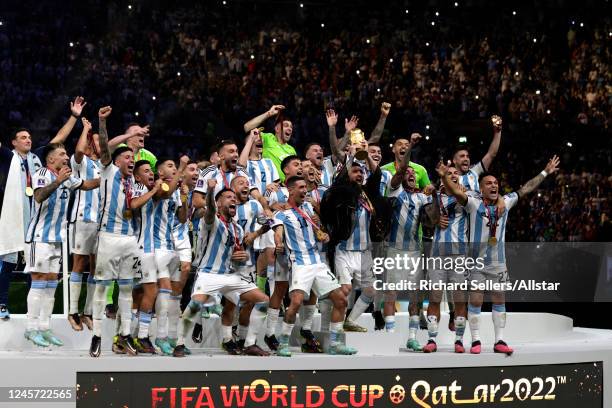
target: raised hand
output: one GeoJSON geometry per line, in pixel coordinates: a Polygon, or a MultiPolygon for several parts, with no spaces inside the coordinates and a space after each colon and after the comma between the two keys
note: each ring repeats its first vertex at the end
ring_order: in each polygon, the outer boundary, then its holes
{"type": "Polygon", "coordinates": [[[491,121],[495,132],[500,132],[502,129],[502,121],[501,117],[497,115],[494,115],[491,117],[491,121]]]}
{"type": "Polygon", "coordinates": [[[271,117],[277,115],[283,110],[285,109],[285,106],[283,105],[274,105],[269,109],[268,114],[268,116],[271,117]]]}
{"type": "Polygon", "coordinates": [[[74,101],[70,103],[70,107],[72,116],[77,117],[77,118],[81,116],[83,108],[84,108],[87,102],[85,102],[84,98],[81,96],[77,96],[74,101]]]}
{"type": "Polygon", "coordinates": [[[350,120],[345,119],[345,128],[346,132],[349,132],[357,128],[359,118],[353,115],[350,120]]]}
{"type": "Polygon", "coordinates": [[[559,170],[560,158],[556,155],[554,155],[549,161],[545,168],[545,170],[549,175],[559,170]]]}
{"type": "Polygon", "coordinates": [[[106,106],[101,108],[100,107],[98,114],[100,120],[106,120],[110,115],[112,111],[112,109],[110,106],[106,106]]]}
{"type": "Polygon", "coordinates": [[[217,182],[216,180],[211,178],[212,179],[208,179],[207,184],[208,190],[214,190],[217,184],[217,182]]]}
{"type": "Polygon", "coordinates": [[[450,159],[447,163],[447,165],[444,164],[442,160],[440,160],[436,167],[436,171],[440,178],[444,177],[447,173],[448,171],[448,167],[450,166],[450,159]]]}
{"type": "Polygon", "coordinates": [[[338,116],[336,112],[332,109],[328,109],[326,112],[326,115],[327,123],[329,127],[333,127],[336,126],[338,118],[338,116]]]}
{"type": "Polygon", "coordinates": [[[92,124],[84,117],[81,117],[83,126],[85,132],[89,132],[92,128],[92,124]]]}
{"type": "Polygon", "coordinates": [[[416,133],[412,133],[410,139],[410,143],[413,147],[417,144],[419,143],[422,138],[422,134],[421,136],[420,134],[415,132],[416,133]]]}
{"type": "Polygon", "coordinates": [[[58,184],[60,184],[67,180],[71,175],[72,172],[70,167],[66,166],[65,166],[60,169],[58,173],[57,180],[58,184]]]}
{"type": "Polygon", "coordinates": [[[381,106],[381,114],[385,115],[383,116],[388,116],[389,112],[390,114],[391,104],[387,102],[383,102],[381,106]]]}

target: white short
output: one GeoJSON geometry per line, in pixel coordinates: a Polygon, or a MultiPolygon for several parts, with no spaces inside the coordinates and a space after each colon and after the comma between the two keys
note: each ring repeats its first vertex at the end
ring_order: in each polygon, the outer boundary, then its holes
{"type": "Polygon", "coordinates": [[[62,248],[62,242],[52,243],[33,242],[26,245],[25,253],[24,254],[26,262],[25,272],[48,273],[59,273],[61,270],[62,248]]]}
{"type": "Polygon", "coordinates": [[[72,254],[83,255],[92,255],[96,253],[96,248],[98,233],[98,223],[89,223],[81,221],[77,221],[69,225],[70,233],[70,250],[72,254]]]}
{"type": "Polygon", "coordinates": [[[292,265],[292,278],[289,291],[301,290],[308,296],[312,290],[318,298],[322,298],[334,290],[341,287],[340,286],[337,279],[331,272],[327,265],[323,263],[318,263],[318,264],[302,266],[298,265],[292,265]]]}
{"type": "Polygon", "coordinates": [[[168,278],[172,281],[180,281],[180,263],[178,255],[175,251],[171,251],[160,249],[155,249],[155,261],[157,268],[157,279],[168,278]]]}
{"type": "Polygon", "coordinates": [[[413,282],[418,286],[421,279],[423,278],[423,274],[421,262],[421,253],[418,251],[409,251],[399,250],[392,247],[387,248],[387,258],[394,259],[394,265],[391,269],[386,269],[386,283],[401,283],[405,281],[413,282]],[[401,261],[399,265],[395,265],[395,260],[397,255],[399,255],[401,261]],[[407,265],[404,265],[405,254],[408,258],[407,265]],[[414,263],[410,260],[414,260],[416,264],[416,268],[414,267],[414,263]]]}
{"type": "Polygon", "coordinates": [[[140,275],[135,275],[140,277],[140,282],[138,282],[142,284],[147,283],[157,283],[157,268],[155,256],[155,253],[142,253],[140,261],[140,275]]]}
{"type": "Polygon", "coordinates": [[[220,274],[199,272],[193,286],[192,295],[207,295],[212,296],[217,292],[226,297],[235,304],[234,302],[238,302],[241,295],[252,290],[257,289],[257,287],[254,283],[237,273],[229,274],[220,274]]]}
{"type": "MultiPolygon", "coordinates": [[[[428,271],[428,275],[429,281],[436,283],[436,282],[449,283],[462,283],[466,281],[466,277],[469,273],[467,271],[455,270],[455,268],[444,268],[444,264],[442,269],[436,268],[428,271]]],[[[450,264],[449,260],[452,259],[454,264],[457,259],[464,258],[464,255],[448,255],[445,257],[439,257],[443,260],[447,259],[444,263],[451,265],[450,264]]]]}
{"type": "Polygon", "coordinates": [[[290,272],[291,274],[290,263],[288,257],[284,254],[277,254],[275,260],[274,271],[274,275],[268,278],[276,282],[288,282],[290,279],[290,272]]]}
{"type": "Polygon", "coordinates": [[[253,247],[256,251],[261,251],[267,248],[273,248],[275,247],[274,238],[274,231],[270,230],[254,240],[253,247]]]}
{"type": "Polygon", "coordinates": [[[475,281],[479,284],[490,282],[497,284],[506,283],[510,281],[509,274],[507,271],[498,272],[494,271],[487,271],[486,268],[482,270],[471,270],[466,278],[467,282],[475,281]]]}
{"type": "Polygon", "coordinates": [[[97,259],[95,276],[97,280],[130,279],[134,279],[134,272],[137,268],[140,253],[138,246],[136,237],[116,234],[100,231],[98,238],[97,259]]]}
{"type": "Polygon", "coordinates": [[[185,262],[192,263],[192,249],[191,244],[188,237],[175,242],[175,251],[179,258],[180,262],[185,262]]]}
{"type": "Polygon", "coordinates": [[[352,284],[354,279],[354,287],[365,288],[373,285],[374,275],[372,269],[373,262],[370,250],[362,251],[348,251],[337,249],[335,253],[335,270],[338,280],[341,285],[352,284]]]}

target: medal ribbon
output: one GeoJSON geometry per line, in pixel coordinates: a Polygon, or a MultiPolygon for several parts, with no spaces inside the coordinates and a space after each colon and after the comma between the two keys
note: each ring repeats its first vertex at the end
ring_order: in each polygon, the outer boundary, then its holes
{"type": "Polygon", "coordinates": [[[434,193],[435,196],[439,206],[440,212],[440,214],[444,216],[448,216],[448,213],[446,209],[443,204],[442,195],[441,193],[434,193]]]}
{"type": "Polygon", "coordinates": [[[367,212],[371,214],[373,212],[373,208],[371,203],[369,199],[366,194],[362,193],[362,195],[358,198],[358,202],[367,212]]]}
{"type": "Polygon", "coordinates": [[[319,230],[322,229],[318,226],[316,224],[309,215],[296,206],[295,205],[291,205],[291,207],[303,217],[306,221],[312,225],[315,230],[319,230]]]}
{"type": "Polygon", "coordinates": [[[488,217],[490,221],[488,227],[489,225],[489,237],[491,238],[496,237],[496,233],[498,216],[498,210],[496,206],[495,209],[492,213],[490,207],[485,205],[485,207],[488,217]]]}
{"type": "Polygon", "coordinates": [[[223,215],[219,214],[219,218],[223,223],[226,227],[228,231],[230,230],[229,225],[231,225],[232,234],[234,239],[234,248],[236,249],[240,249],[240,244],[238,238],[237,232],[233,223],[232,221],[228,223],[223,215]]]}
{"type": "Polygon", "coordinates": [[[123,179],[122,181],[124,186],[126,199],[127,209],[127,210],[131,210],[132,190],[131,186],[131,182],[127,179],[123,179]]]}

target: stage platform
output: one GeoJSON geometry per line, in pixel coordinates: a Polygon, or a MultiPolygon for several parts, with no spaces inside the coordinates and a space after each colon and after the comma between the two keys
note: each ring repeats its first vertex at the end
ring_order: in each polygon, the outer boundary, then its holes
{"type": "MultiPolygon", "coordinates": [[[[15,316],[8,322],[0,322],[0,367],[1,387],[26,386],[75,387],[77,373],[153,372],[157,373],[234,371],[369,370],[531,366],[537,366],[597,362],[603,362],[603,386],[604,406],[612,406],[612,331],[573,327],[571,319],[562,316],[538,313],[509,313],[505,337],[516,352],[510,357],[492,353],[493,333],[490,314],[483,313],[482,326],[483,354],[477,355],[452,353],[453,336],[447,330],[448,315],[443,315],[439,332],[438,352],[433,354],[414,353],[404,350],[407,333],[408,322],[406,314],[397,314],[398,333],[389,335],[378,332],[348,334],[347,343],[367,344],[355,356],[303,355],[297,347],[292,358],[268,357],[229,356],[217,347],[218,341],[217,335],[208,334],[204,349],[189,343],[194,355],[183,358],[156,356],[119,356],[111,353],[109,343],[114,322],[106,321],[104,346],[102,356],[96,360],[88,356],[90,332],[74,333],[61,317],[54,317],[52,327],[66,343],[65,347],[48,349],[34,349],[23,337],[25,317],[15,316]],[[397,343],[397,349],[380,351],[376,347],[381,344],[397,343]]],[[[205,333],[211,328],[220,325],[218,317],[205,321],[205,333]]],[[[371,329],[373,324],[370,315],[363,315],[359,323],[371,329]]],[[[426,343],[427,332],[421,329],[418,338],[422,345],[426,343]]],[[[41,404],[20,403],[19,407],[41,407],[41,404]]],[[[470,334],[466,329],[465,344],[469,346],[470,334]]],[[[318,325],[318,315],[315,319],[315,330],[318,325]]],[[[1,403],[0,407],[15,406],[1,403]]],[[[75,406],[54,404],[48,406],[75,406]]]]}

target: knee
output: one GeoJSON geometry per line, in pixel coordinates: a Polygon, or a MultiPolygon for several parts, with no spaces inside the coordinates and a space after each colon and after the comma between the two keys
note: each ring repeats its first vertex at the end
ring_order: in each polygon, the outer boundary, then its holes
{"type": "Polygon", "coordinates": [[[340,292],[331,299],[335,309],[344,309],[348,306],[348,302],[345,294],[340,292]]]}
{"type": "Polygon", "coordinates": [[[372,301],[374,297],[376,292],[374,288],[375,287],[370,286],[365,288],[364,288],[361,295],[367,297],[370,301],[370,302],[372,301]]]}
{"type": "Polygon", "coordinates": [[[385,292],[383,298],[385,303],[395,302],[397,298],[397,293],[394,291],[388,291],[390,292],[385,292]]]}

